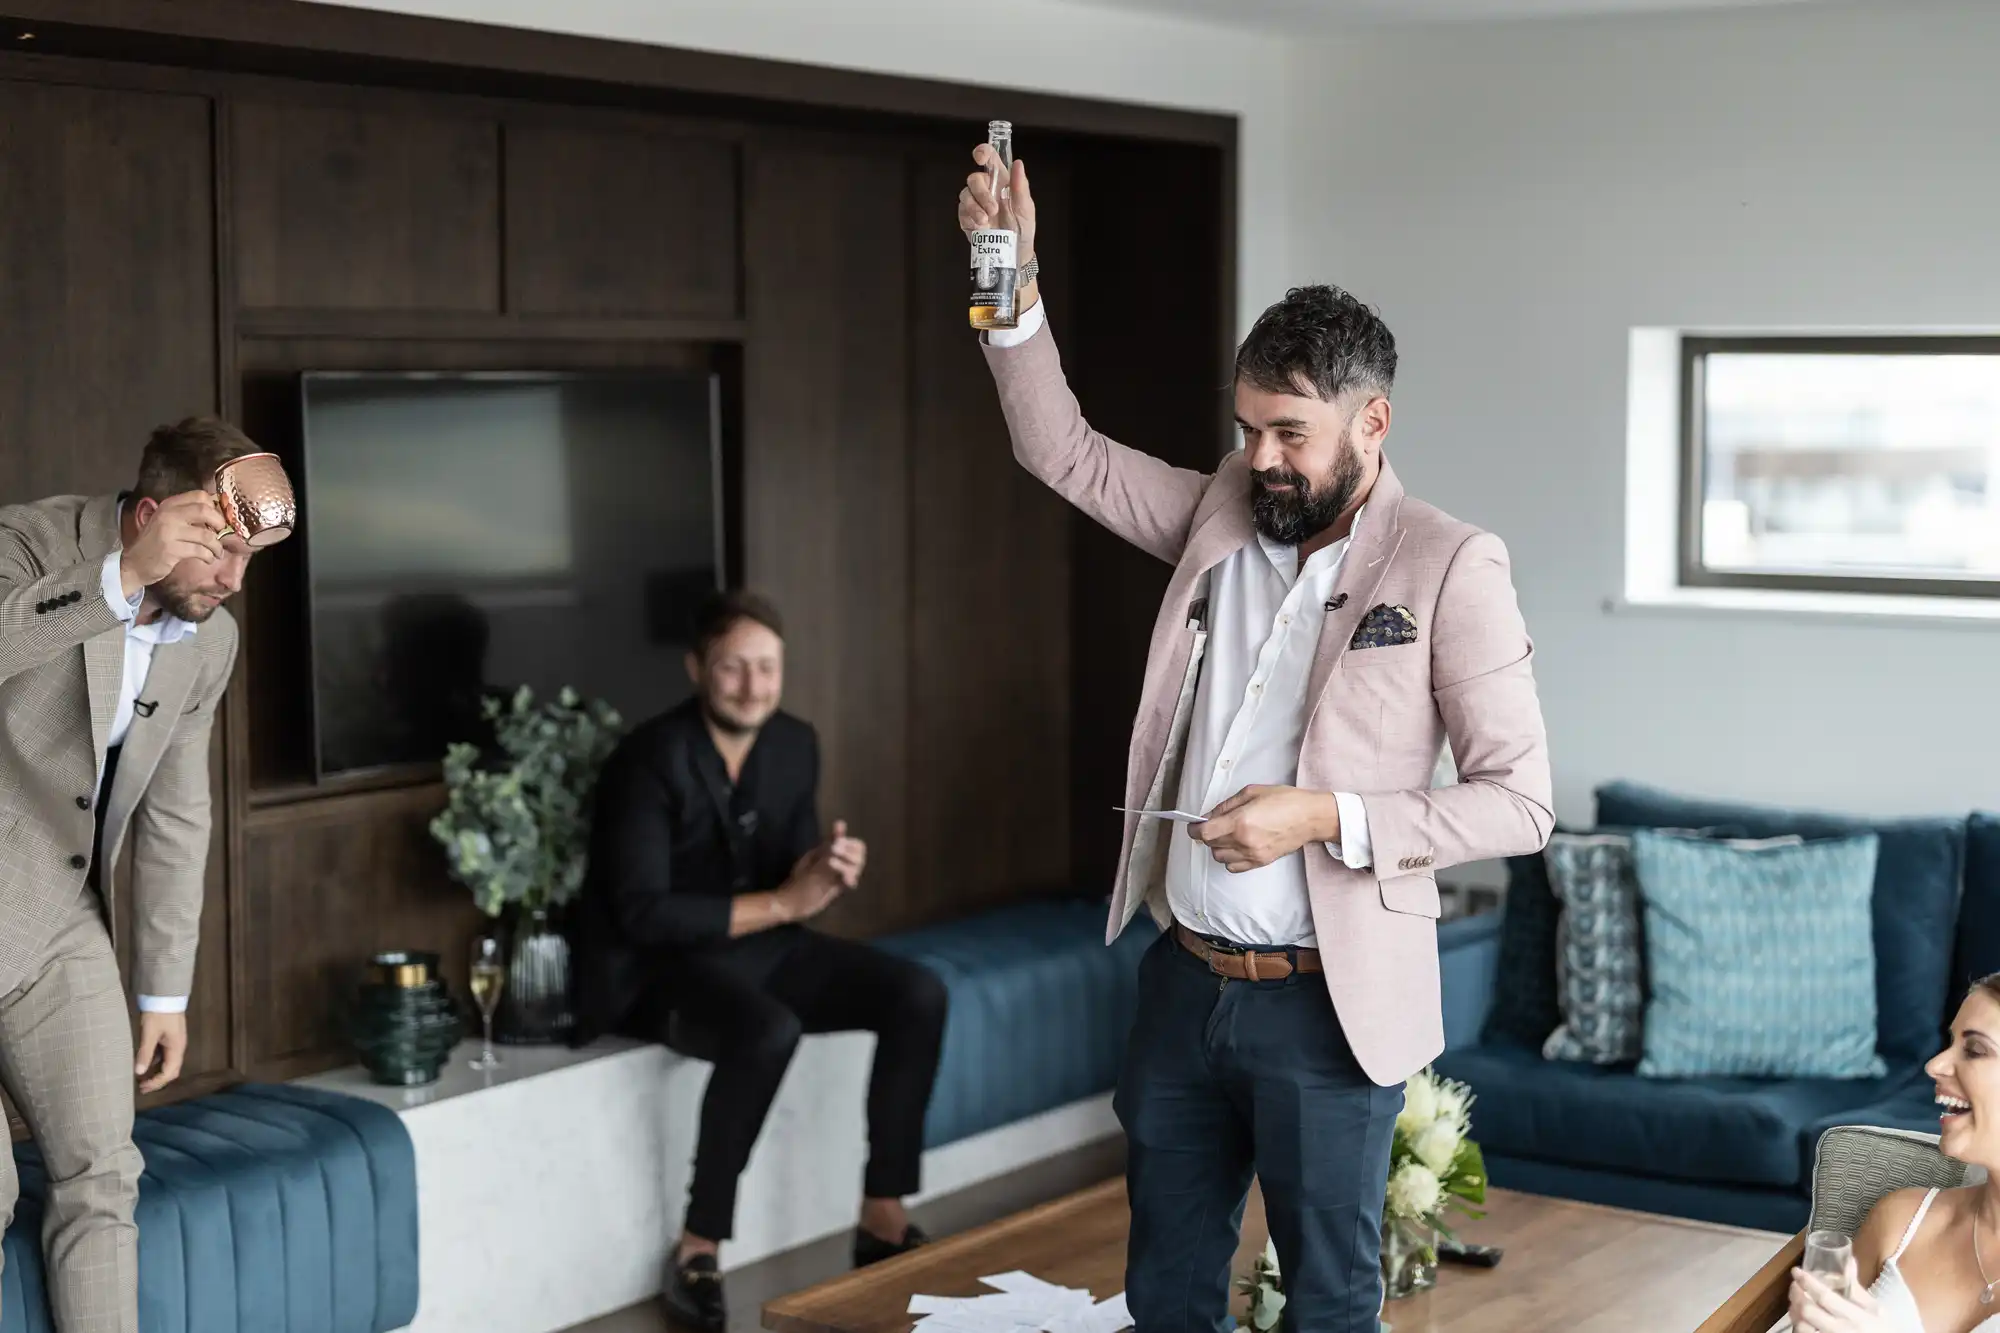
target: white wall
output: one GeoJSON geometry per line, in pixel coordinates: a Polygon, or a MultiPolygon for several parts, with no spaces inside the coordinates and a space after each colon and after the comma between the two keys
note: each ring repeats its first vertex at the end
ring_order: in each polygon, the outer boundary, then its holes
{"type": "MultiPolygon", "coordinates": [[[[1289,43],[1278,37],[1184,20],[1039,0],[1013,0],[996,8],[957,0],[320,0],[380,10],[995,86],[992,115],[1006,118],[1009,87],[1239,115],[1239,317],[1244,330],[1263,307],[1282,293],[1291,274],[1287,118],[1292,102],[1285,84],[1289,43]]],[[[1016,149],[1033,168],[1033,135],[1023,132],[1016,149]]],[[[939,226],[953,226],[951,200],[939,200],[939,226]]]]}
{"type": "Polygon", "coordinates": [[[1622,586],[1627,331],[1631,326],[2000,325],[2000,6],[1970,1],[1681,16],[1369,31],[1298,53],[1296,278],[1338,280],[1382,308],[1402,351],[1391,453],[1412,491],[1506,537],[1533,635],[1564,820],[1588,819],[1592,786],[1621,775],[1706,793],[1899,813],[2000,806],[2000,626],[1810,621],[1709,612],[1605,611],[1622,586]]]}

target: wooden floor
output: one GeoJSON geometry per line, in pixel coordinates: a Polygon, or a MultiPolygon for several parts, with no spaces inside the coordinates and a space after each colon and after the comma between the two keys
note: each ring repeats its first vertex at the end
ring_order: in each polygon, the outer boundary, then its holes
{"type": "MultiPolygon", "coordinates": [[[[1463,1239],[1505,1246],[1506,1256],[1495,1270],[1445,1266],[1436,1290],[1388,1305],[1383,1318],[1396,1333],[1691,1333],[1790,1238],[1784,1236],[1495,1190],[1486,1219],[1459,1226],[1463,1239]]],[[[909,1290],[968,1295],[979,1290],[974,1274],[1022,1267],[1040,1276],[1107,1296],[1122,1287],[1123,1236],[1127,1220],[1116,1160],[1090,1149],[932,1205],[919,1217],[944,1243],[870,1272],[870,1280],[846,1283],[848,1237],[835,1237],[728,1275],[732,1333],[758,1330],[764,1302],[803,1295],[828,1318],[780,1319],[789,1328],[908,1329],[902,1312],[909,1290]],[[1082,1177],[1109,1183],[1067,1199],[1082,1177]],[[1048,1200],[1036,1217],[1016,1217],[1048,1200]],[[824,1283],[824,1297],[806,1292],[824,1283]]],[[[667,1333],[670,1327],[652,1303],[578,1327],[573,1333],[667,1333]]],[[[1245,1272],[1266,1236],[1260,1200],[1253,1189],[1235,1265],[1245,1272]]]]}
{"type": "MultiPolygon", "coordinates": [[[[1123,1174],[1124,1146],[1120,1136],[1058,1156],[917,1208],[912,1215],[934,1236],[943,1237],[970,1230],[1123,1174]]],[[[844,1233],[726,1273],[726,1289],[730,1310],[729,1333],[755,1333],[762,1329],[761,1310],[766,1301],[831,1279],[851,1270],[851,1237],[844,1233]]],[[[672,1329],[655,1302],[650,1301],[575,1327],[565,1333],[670,1333],[672,1329]]]]}
{"type": "MultiPolygon", "coordinates": [[[[1507,1252],[1497,1269],[1447,1266],[1433,1290],[1390,1304],[1383,1319],[1398,1333],[1691,1333],[1787,1242],[1788,1237],[1495,1190],[1489,1195],[1488,1216],[1460,1227],[1464,1239],[1503,1246],[1507,1252]]],[[[1018,1269],[1103,1299],[1123,1289],[1126,1239],[1131,1224],[1122,1180],[1118,1179],[945,1241],[891,1262],[785,1295],[767,1309],[767,1326],[782,1333],[908,1333],[910,1295],[972,1296],[982,1291],[981,1276],[1018,1269]]],[[[1233,1267],[1246,1274],[1266,1235],[1260,1199],[1253,1189],[1233,1267]]]]}

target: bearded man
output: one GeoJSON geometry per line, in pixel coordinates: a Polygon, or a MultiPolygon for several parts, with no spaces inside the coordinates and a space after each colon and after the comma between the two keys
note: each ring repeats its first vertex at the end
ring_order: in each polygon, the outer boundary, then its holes
{"type": "MultiPolygon", "coordinates": [[[[1242,445],[1211,474],[1174,467],[1092,430],[1068,387],[1036,279],[1034,204],[1024,164],[1006,178],[1023,282],[1018,327],[984,334],[984,351],[1020,462],[1107,529],[1175,567],[1155,626],[1129,753],[1121,863],[1111,896],[1107,940],[1147,905],[1163,932],[1141,965],[1140,1000],[1114,1102],[1128,1138],[1128,1305],[1141,1333],[1229,1329],[1229,1268],[1252,1175],[1260,1184],[1286,1291],[1285,1324],[1296,1333],[1375,1333],[1381,1300],[1378,1247],[1392,1136],[1405,1081],[1444,1049],[1435,930],[1442,868],[1541,849],[1553,827],[1549,764],[1527,637],[1500,540],[1405,494],[1384,453],[1398,353],[1376,312],[1334,286],[1299,287],[1263,313],[1238,351],[1233,402],[1242,445]],[[1447,739],[1461,780],[1434,791],[1431,779],[1447,739]]],[[[995,225],[998,158],[982,144],[957,206],[963,231],[995,225]]]]}

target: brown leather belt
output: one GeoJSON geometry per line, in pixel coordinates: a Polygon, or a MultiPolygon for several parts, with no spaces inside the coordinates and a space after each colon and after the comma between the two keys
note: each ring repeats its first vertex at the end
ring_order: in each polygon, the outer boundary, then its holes
{"type": "Polygon", "coordinates": [[[1252,981],[1282,980],[1294,973],[1293,954],[1297,959],[1296,971],[1303,973],[1318,973],[1323,970],[1318,949],[1300,948],[1289,951],[1236,951],[1213,945],[1179,922],[1174,926],[1176,941],[1186,950],[1202,960],[1214,974],[1230,979],[1252,981]]]}

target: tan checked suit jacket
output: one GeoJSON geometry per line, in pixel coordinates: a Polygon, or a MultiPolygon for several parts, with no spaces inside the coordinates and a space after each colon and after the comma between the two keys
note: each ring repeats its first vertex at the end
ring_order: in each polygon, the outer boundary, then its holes
{"type": "MultiPolygon", "coordinates": [[[[92,806],[121,687],[125,657],[123,624],[105,603],[101,589],[103,560],[119,545],[116,495],[61,498],[0,509],[0,996],[36,976],[56,933],[70,920],[87,874],[95,827],[92,806]]],[[[105,866],[113,865],[128,831],[134,843],[135,993],[179,997],[191,992],[211,823],[208,752],[213,719],[237,655],[238,629],[227,611],[219,608],[197,633],[157,648],[139,698],[157,706],[150,716],[134,717],[109,793],[103,847],[105,866]]],[[[109,907],[112,875],[99,878],[109,907]]]]}
{"type": "MultiPolygon", "coordinates": [[[[1361,1067],[1380,1086],[1400,1084],[1444,1049],[1435,922],[1441,912],[1436,871],[1466,862],[1538,851],[1553,829],[1550,770],[1528,639],[1500,540],[1405,494],[1386,458],[1342,564],[1310,675],[1296,785],[1310,790],[1357,793],[1365,806],[1375,862],[1371,870],[1350,870],[1317,842],[1303,847],[1315,931],[1337,1016],[1361,1067]],[[1349,640],[1377,605],[1407,609],[1419,627],[1417,641],[1352,651],[1349,640]],[[1461,781],[1434,791],[1430,782],[1447,738],[1461,781]]],[[[1232,453],[1212,475],[1179,468],[1110,440],[1088,426],[1066,382],[1050,328],[1016,346],[984,348],[1019,460],[1035,475],[1114,533],[1175,567],[1152,637],[1130,748],[1123,806],[1140,809],[1172,804],[1206,641],[1198,623],[1211,569],[1255,538],[1246,457],[1232,453]]],[[[1166,926],[1165,846],[1180,826],[1127,815],[1107,934],[1114,939],[1144,904],[1166,926]]]]}

